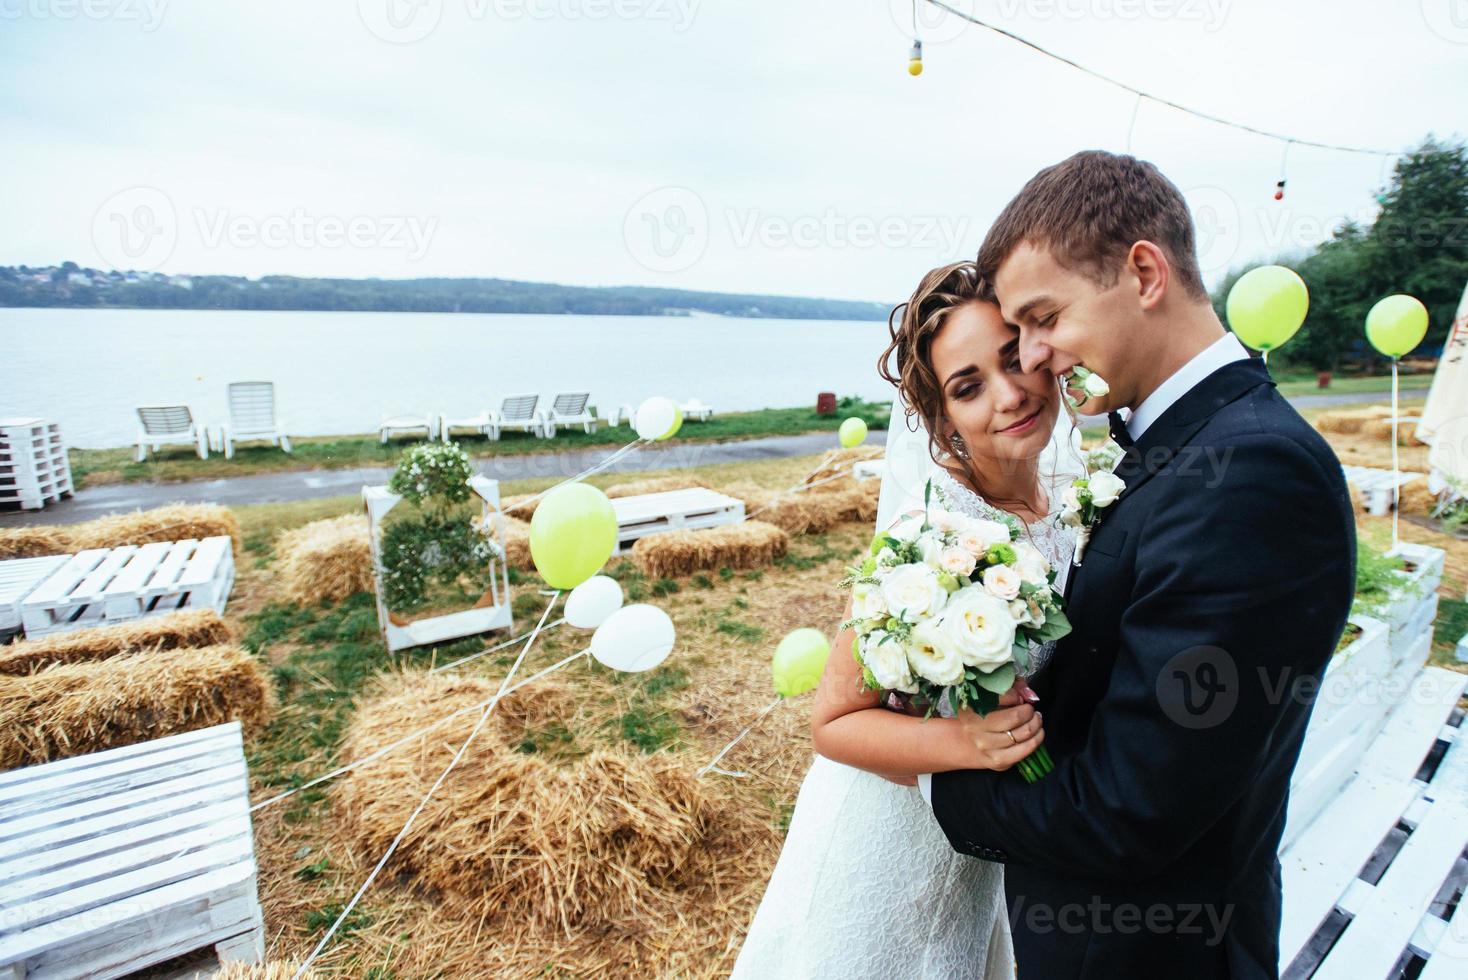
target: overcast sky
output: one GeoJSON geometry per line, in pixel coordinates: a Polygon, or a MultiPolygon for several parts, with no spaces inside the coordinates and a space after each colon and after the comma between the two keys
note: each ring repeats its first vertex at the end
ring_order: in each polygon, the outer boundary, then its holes
{"type": "MultiPolygon", "coordinates": [[[[914,79],[905,71],[911,32],[908,0],[339,0],[0,0],[0,264],[75,262],[195,273],[342,276],[488,276],[592,285],[631,284],[898,301],[926,268],[974,253],[988,223],[1034,170],[1082,148],[1126,149],[1134,98],[992,33],[925,9],[926,72],[914,79]]],[[[1468,129],[1468,0],[1301,0],[952,0],[1073,59],[1185,105],[1306,139],[1395,149],[1468,129]]],[[[1370,217],[1382,159],[1295,147],[1288,154],[1286,200],[1271,200],[1282,162],[1280,144],[1144,103],[1131,136],[1132,151],[1157,163],[1194,202],[1210,284],[1231,265],[1314,243],[1345,215],[1370,217]]]]}

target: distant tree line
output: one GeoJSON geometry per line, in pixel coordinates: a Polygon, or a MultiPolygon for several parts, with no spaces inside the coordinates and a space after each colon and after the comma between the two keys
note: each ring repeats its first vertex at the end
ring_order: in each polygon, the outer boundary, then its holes
{"type": "MultiPolygon", "coordinates": [[[[1365,314],[1379,299],[1394,293],[1405,293],[1420,299],[1429,311],[1429,332],[1416,353],[1434,355],[1441,351],[1468,278],[1468,150],[1462,142],[1439,141],[1431,136],[1396,162],[1389,184],[1376,194],[1380,209],[1369,227],[1348,219],[1323,244],[1304,255],[1280,257],[1276,262],[1294,269],[1304,280],[1310,292],[1309,312],[1302,330],[1278,353],[1281,360],[1319,370],[1333,370],[1347,360],[1383,361],[1364,340],[1365,314]]],[[[1229,289],[1252,265],[1231,271],[1211,297],[1221,319],[1229,289]]]]}
{"type": "Polygon", "coordinates": [[[434,278],[401,280],[367,279],[323,279],[268,275],[257,280],[231,276],[166,276],[151,274],[98,272],[69,262],[53,267],[0,267],[0,306],[176,309],[508,313],[608,315],[677,315],[699,312],[729,316],[833,320],[886,320],[889,308],[879,303],[780,296],[717,293],[644,287],[580,287],[497,279],[434,278]]]}

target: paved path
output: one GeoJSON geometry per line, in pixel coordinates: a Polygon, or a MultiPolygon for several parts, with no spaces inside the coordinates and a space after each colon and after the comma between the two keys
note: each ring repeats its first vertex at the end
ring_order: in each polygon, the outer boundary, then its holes
{"type": "MultiPolygon", "coordinates": [[[[335,470],[315,470],[243,476],[234,478],[172,483],[131,483],[85,488],[74,496],[37,512],[0,511],[0,527],[73,523],[109,514],[179,502],[193,503],[250,504],[299,500],[358,494],[363,484],[385,484],[392,468],[375,467],[335,470]]],[[[816,432],[793,436],[781,436],[712,443],[672,440],[669,444],[642,448],[618,459],[605,472],[682,469],[721,463],[817,454],[835,446],[834,432],[816,432]]],[[[608,455],[608,446],[545,453],[494,457],[476,460],[482,474],[504,481],[524,478],[567,477],[583,471],[608,455]]],[[[1388,401],[1389,393],[1326,393],[1297,396],[1290,400],[1299,408],[1388,401]]],[[[866,444],[885,445],[886,431],[873,431],[866,444]]],[[[1404,398],[1425,397],[1426,389],[1403,390],[1404,398]]],[[[1087,425],[1104,425],[1104,419],[1082,420],[1087,425]]]]}

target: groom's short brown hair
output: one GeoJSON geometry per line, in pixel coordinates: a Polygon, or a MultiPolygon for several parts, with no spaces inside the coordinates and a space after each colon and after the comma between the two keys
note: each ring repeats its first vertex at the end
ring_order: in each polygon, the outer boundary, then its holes
{"type": "Polygon", "coordinates": [[[1167,255],[1174,275],[1191,295],[1204,300],[1207,296],[1198,264],[1192,218],[1182,194],[1153,164],[1128,156],[1089,149],[1038,172],[1005,207],[986,236],[976,261],[981,275],[992,281],[999,267],[1016,248],[1026,243],[1047,249],[1060,264],[1081,273],[1105,287],[1115,284],[1123,260],[1135,242],[1146,239],[1161,247],[1167,255]]]}

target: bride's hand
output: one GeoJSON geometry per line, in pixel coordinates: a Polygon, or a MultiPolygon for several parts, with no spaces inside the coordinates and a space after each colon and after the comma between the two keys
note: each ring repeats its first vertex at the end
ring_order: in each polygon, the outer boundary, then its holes
{"type": "Polygon", "coordinates": [[[1004,772],[1033,753],[1045,741],[1042,714],[1012,689],[1000,698],[1001,707],[984,715],[965,710],[959,714],[960,725],[974,747],[973,767],[1004,772]]]}

